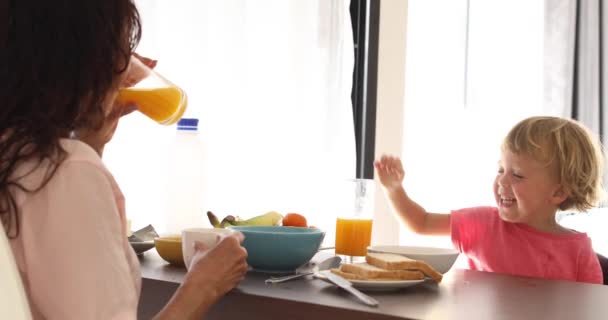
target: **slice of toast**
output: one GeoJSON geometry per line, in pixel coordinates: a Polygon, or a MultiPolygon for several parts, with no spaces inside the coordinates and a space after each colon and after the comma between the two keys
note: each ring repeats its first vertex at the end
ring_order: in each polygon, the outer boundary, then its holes
{"type": "Polygon", "coordinates": [[[330,271],[333,273],[338,275],[346,279],[351,280],[368,280],[362,276],[355,274],[341,271],[340,269],[336,268],[332,268],[330,271]]]}
{"type": "Polygon", "coordinates": [[[356,263],[352,264],[344,264],[340,267],[340,271],[357,275],[362,277],[367,280],[385,280],[389,279],[394,280],[420,280],[424,278],[424,274],[422,272],[413,270],[387,270],[371,265],[367,263],[356,263]]]}
{"type": "MultiPolygon", "coordinates": [[[[337,268],[334,268],[330,270],[330,271],[335,274],[339,275],[346,279],[350,280],[369,281],[403,281],[403,279],[391,278],[381,278],[383,277],[370,279],[360,275],[348,272],[345,272],[337,268]]],[[[423,277],[422,273],[421,276],[423,277]]]]}
{"type": "Polygon", "coordinates": [[[391,270],[418,270],[423,272],[427,276],[439,283],[442,279],[442,274],[438,272],[426,262],[418,260],[414,260],[397,254],[381,253],[377,253],[367,252],[366,259],[367,263],[382,269],[391,270]]]}

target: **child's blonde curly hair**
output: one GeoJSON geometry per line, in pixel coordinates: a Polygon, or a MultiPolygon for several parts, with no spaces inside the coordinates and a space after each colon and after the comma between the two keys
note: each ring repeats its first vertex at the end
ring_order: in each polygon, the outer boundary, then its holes
{"type": "Polygon", "coordinates": [[[503,141],[502,148],[516,154],[525,154],[546,165],[555,168],[561,185],[569,195],[560,205],[558,209],[563,210],[573,209],[579,211],[585,211],[595,206],[604,196],[602,185],[604,159],[602,150],[597,138],[585,126],[573,120],[563,118],[546,116],[535,116],[523,120],[513,127],[503,141]]]}

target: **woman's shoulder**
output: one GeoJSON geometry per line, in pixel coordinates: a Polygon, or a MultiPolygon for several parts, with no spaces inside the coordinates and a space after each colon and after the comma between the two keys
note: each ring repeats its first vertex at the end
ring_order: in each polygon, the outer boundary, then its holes
{"type": "Polygon", "coordinates": [[[57,168],[55,174],[60,177],[68,176],[81,178],[82,179],[88,179],[105,180],[114,188],[115,181],[112,175],[100,158],[96,151],[87,144],[78,140],[70,139],[61,139],[61,146],[66,152],[66,157],[57,168]]]}
{"type": "Polygon", "coordinates": [[[65,163],[78,162],[88,163],[96,167],[105,168],[99,156],[90,146],[83,142],[75,139],[61,139],[60,141],[61,147],[65,150],[67,154],[64,160],[65,163]]]}
{"type": "Polygon", "coordinates": [[[58,164],[58,159],[51,159],[47,158],[40,161],[35,159],[31,159],[21,164],[15,169],[14,176],[21,187],[15,190],[16,199],[18,203],[23,202],[29,193],[23,190],[40,190],[41,186],[45,186],[57,181],[69,180],[73,177],[95,176],[113,183],[113,178],[95,151],[86,144],[78,140],[66,139],[60,139],[60,145],[66,153],[64,158],[58,164]]]}

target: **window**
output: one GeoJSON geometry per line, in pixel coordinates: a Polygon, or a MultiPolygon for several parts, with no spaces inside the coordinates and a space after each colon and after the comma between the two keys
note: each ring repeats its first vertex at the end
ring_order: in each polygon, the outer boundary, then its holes
{"type": "MultiPolygon", "coordinates": [[[[356,163],[351,94],[353,65],[353,37],[347,1],[314,1],[280,0],[178,1],[142,0],[137,2],[143,21],[143,38],[137,52],[159,60],[157,70],[188,92],[189,106],[185,117],[199,117],[200,136],[205,146],[206,190],[203,207],[221,217],[230,214],[247,218],[273,210],[283,213],[296,212],[304,214],[311,224],[327,230],[326,243],[332,245],[337,202],[331,196],[333,182],[354,177],[356,163]]],[[[127,213],[135,228],[151,224],[161,231],[166,210],[165,182],[172,169],[168,167],[166,151],[176,127],[160,127],[136,112],[123,119],[104,156],[127,198],[127,213]]],[[[201,213],[201,223],[208,226],[207,218],[201,213]]]]}
{"type": "MultiPolygon", "coordinates": [[[[427,0],[410,0],[408,6],[403,152],[402,156],[406,173],[404,182],[409,194],[429,211],[447,213],[451,210],[470,206],[495,205],[492,190],[501,139],[518,120],[531,115],[548,114],[543,108],[543,1],[427,0]]],[[[451,246],[448,239],[416,236],[403,228],[400,243],[451,246]]]]}

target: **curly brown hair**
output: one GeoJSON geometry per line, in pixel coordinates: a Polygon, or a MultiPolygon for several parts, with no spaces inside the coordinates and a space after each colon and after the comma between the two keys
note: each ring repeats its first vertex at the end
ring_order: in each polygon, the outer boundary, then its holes
{"type": "Polygon", "coordinates": [[[87,127],[101,127],[104,116],[103,103],[110,91],[116,87],[122,73],[127,69],[130,56],[141,36],[141,25],[137,8],[131,0],[10,0],[2,4],[7,17],[0,17],[0,60],[3,66],[0,70],[0,145],[0,217],[7,234],[11,239],[19,235],[19,216],[14,194],[16,188],[29,192],[35,192],[45,186],[67,155],[60,145],[60,138],[67,137],[74,128],[87,127]],[[16,168],[27,161],[35,161],[39,166],[44,161],[50,161],[51,166],[40,185],[33,189],[24,187],[14,175],[16,168]]]}

